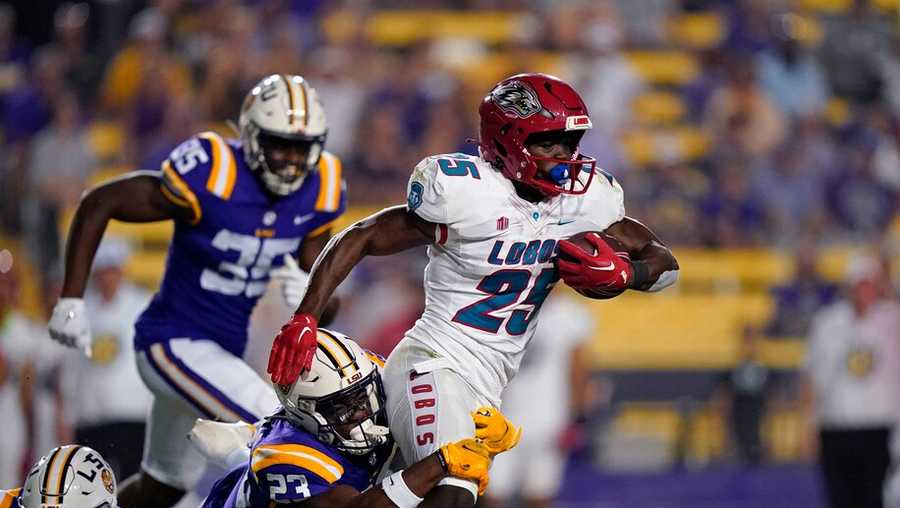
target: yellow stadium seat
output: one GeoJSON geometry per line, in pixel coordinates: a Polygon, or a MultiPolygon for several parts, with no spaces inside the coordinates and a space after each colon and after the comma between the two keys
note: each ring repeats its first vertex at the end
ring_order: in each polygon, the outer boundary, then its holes
{"type": "MultiPolygon", "coordinates": [[[[774,286],[785,283],[793,276],[794,267],[791,254],[780,250],[763,248],[723,249],[677,248],[673,249],[681,267],[679,283],[684,289],[692,291],[750,292],[766,291],[774,286]]],[[[827,280],[838,281],[842,279],[847,261],[858,248],[837,245],[823,249],[819,254],[818,268],[827,280]]]]}
{"type": "Polygon", "coordinates": [[[672,292],[653,295],[630,292],[611,300],[584,300],[600,319],[591,346],[591,362],[598,368],[637,369],[700,369],[723,368],[733,364],[736,358],[741,328],[747,323],[761,325],[771,314],[772,300],[765,294],[745,295],[681,294],[672,292]]]}
{"type": "Polygon", "coordinates": [[[799,0],[799,7],[805,9],[822,13],[833,14],[845,13],[850,6],[852,0],[799,0]]]}
{"type": "Polygon", "coordinates": [[[141,251],[132,255],[125,269],[126,276],[136,283],[151,289],[155,289],[158,287],[162,277],[165,265],[166,251],[152,250],[154,251],[141,251]]]}
{"type": "Polygon", "coordinates": [[[681,419],[674,402],[624,402],[619,405],[618,411],[613,420],[613,431],[619,433],[643,435],[660,439],[665,442],[674,445],[677,441],[681,423],[681,419]]]}
{"type": "Polygon", "coordinates": [[[695,57],[687,51],[671,50],[645,50],[627,52],[625,56],[640,76],[650,84],[665,85],[683,85],[693,80],[700,73],[700,66],[695,57]]]}
{"type": "Polygon", "coordinates": [[[332,14],[322,24],[328,39],[334,41],[346,40],[355,29],[354,24],[364,22],[363,32],[368,40],[378,45],[397,46],[407,46],[425,40],[440,38],[465,38],[478,40],[486,44],[494,45],[510,43],[517,39],[523,31],[527,15],[516,12],[484,11],[402,10],[383,10],[374,12],[368,19],[360,20],[357,14],[344,10],[332,14]]]}
{"type": "Polygon", "coordinates": [[[680,267],[680,284],[692,290],[730,291],[763,290],[788,280],[792,272],[792,264],[788,256],[781,252],[773,249],[723,249],[717,250],[693,248],[674,248],[680,267]]]}
{"type": "Polygon", "coordinates": [[[847,123],[851,114],[849,105],[846,100],[837,97],[833,97],[829,99],[824,112],[824,117],[829,124],[834,127],[839,127],[847,123]]]}
{"type": "Polygon", "coordinates": [[[7,250],[11,253],[13,263],[10,269],[15,273],[19,286],[19,300],[18,309],[29,317],[39,322],[44,322],[41,289],[38,274],[28,255],[22,240],[17,237],[6,237],[0,234],[0,251],[7,250]]]}
{"type": "Polygon", "coordinates": [[[759,344],[759,352],[761,361],[772,368],[781,369],[790,369],[800,367],[803,363],[806,352],[806,337],[797,337],[792,339],[785,338],[771,339],[764,339],[759,344]]]}
{"type": "Polygon", "coordinates": [[[727,424],[720,413],[707,406],[699,409],[691,414],[687,419],[687,440],[684,453],[687,461],[693,464],[704,464],[725,455],[728,433],[727,424]]]}
{"type": "Polygon", "coordinates": [[[681,97],[674,93],[658,91],[652,91],[640,95],[633,100],[632,107],[635,117],[639,123],[646,125],[667,125],[683,120],[686,111],[686,107],[681,97]]]}
{"type": "MultiPolygon", "coordinates": [[[[799,0],[799,7],[816,12],[833,15],[847,13],[852,6],[853,0],[799,0]]],[[[898,7],[897,0],[872,0],[871,3],[877,9],[885,13],[892,13],[897,11],[898,7]]]]}
{"type": "Polygon", "coordinates": [[[124,143],[125,135],[124,129],[119,122],[107,121],[94,121],[87,127],[87,139],[92,151],[99,160],[103,162],[107,162],[113,160],[122,153],[124,143]]]}
{"type": "Polygon", "coordinates": [[[771,458],[777,462],[795,461],[804,459],[801,454],[803,442],[807,437],[807,433],[811,431],[812,427],[798,408],[793,407],[769,409],[762,424],[761,435],[763,442],[771,458]]]}
{"type": "Polygon", "coordinates": [[[873,0],[872,4],[877,8],[887,13],[896,13],[900,7],[898,4],[897,0],[873,0]]]}
{"type": "Polygon", "coordinates": [[[705,154],[709,146],[709,137],[698,127],[687,125],[682,125],[669,128],[637,129],[627,132],[620,140],[626,155],[631,163],[639,166],[651,163],[685,161],[695,160],[705,154]]]}
{"type": "Polygon", "coordinates": [[[554,52],[528,51],[505,51],[491,53],[483,58],[470,62],[465,66],[448,69],[473,89],[478,91],[481,96],[501,79],[518,72],[541,72],[549,74],[558,74],[562,59],[560,54],[554,52]]]}
{"type": "Polygon", "coordinates": [[[706,154],[709,148],[710,142],[709,138],[703,130],[697,127],[685,125],[674,129],[673,133],[685,158],[689,160],[694,160],[706,154]]]}
{"type": "Polygon", "coordinates": [[[705,12],[693,14],[681,14],[670,19],[667,24],[668,33],[671,41],[677,45],[692,49],[706,49],[718,46],[725,34],[724,23],[717,12],[705,12]]]}

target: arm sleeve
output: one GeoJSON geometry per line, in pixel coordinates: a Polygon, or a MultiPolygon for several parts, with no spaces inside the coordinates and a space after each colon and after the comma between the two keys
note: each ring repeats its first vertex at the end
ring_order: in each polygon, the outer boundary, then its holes
{"type": "Polygon", "coordinates": [[[302,444],[271,444],[254,448],[251,458],[251,472],[263,494],[273,501],[280,502],[302,500],[328,491],[343,475],[344,469],[335,459],[319,450],[302,444]]]}

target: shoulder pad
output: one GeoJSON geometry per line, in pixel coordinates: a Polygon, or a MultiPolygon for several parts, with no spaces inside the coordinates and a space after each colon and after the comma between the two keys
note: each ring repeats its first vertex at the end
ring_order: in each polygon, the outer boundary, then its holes
{"type": "Polygon", "coordinates": [[[251,457],[250,466],[251,471],[260,483],[265,480],[263,473],[267,471],[290,472],[307,475],[307,481],[328,485],[336,482],[344,475],[344,468],[335,458],[319,449],[306,445],[294,443],[285,443],[283,444],[264,444],[254,447],[251,457]]]}
{"type": "Polygon", "coordinates": [[[346,207],[346,186],[342,174],[342,162],[338,157],[327,151],[323,151],[319,161],[317,169],[319,176],[319,189],[315,206],[316,211],[333,212],[341,210],[346,207]]]}
{"type": "Polygon", "coordinates": [[[610,173],[597,167],[594,179],[585,195],[585,210],[589,218],[604,228],[625,217],[624,193],[616,178],[610,173]]]}
{"type": "Polygon", "coordinates": [[[233,150],[223,138],[212,132],[204,132],[188,139],[176,147],[162,164],[161,173],[163,184],[163,191],[166,197],[178,205],[192,210],[194,215],[191,222],[198,223],[202,214],[201,201],[207,196],[214,196],[225,201],[231,198],[237,175],[237,164],[233,150]]]}
{"type": "Polygon", "coordinates": [[[415,213],[428,221],[441,224],[451,224],[458,221],[470,202],[473,185],[478,185],[482,180],[481,170],[475,157],[460,153],[429,156],[417,164],[410,178],[407,191],[407,210],[415,213]]]}
{"type": "Polygon", "coordinates": [[[0,490],[0,508],[16,508],[20,505],[18,503],[20,492],[21,494],[21,488],[15,488],[17,489],[5,490],[0,490]]]}

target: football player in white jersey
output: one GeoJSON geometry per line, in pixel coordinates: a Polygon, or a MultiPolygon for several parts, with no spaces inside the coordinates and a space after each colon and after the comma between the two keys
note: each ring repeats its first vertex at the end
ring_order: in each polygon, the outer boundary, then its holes
{"type": "MultiPolygon", "coordinates": [[[[596,168],[594,159],[578,153],[579,141],[592,124],[584,101],[568,83],[544,74],[519,74],[499,82],[480,105],[479,156],[455,154],[429,156],[417,165],[409,181],[407,205],[388,208],[354,225],[331,240],[313,266],[307,291],[295,314],[274,341],[268,368],[274,382],[288,385],[309,368],[318,320],[331,293],[361,259],[368,255],[387,255],[427,244],[429,260],[425,273],[426,306],[422,316],[388,357],[384,375],[390,428],[407,462],[412,463],[434,452],[442,445],[473,434],[470,412],[479,406],[500,404],[500,392],[516,371],[533,332],[541,305],[559,278],[579,290],[600,290],[612,294],[625,289],[656,292],[676,281],[678,265],[673,255],[645,225],[625,216],[622,189],[612,176],[596,168]],[[584,231],[602,231],[618,240],[628,253],[617,253],[598,234],[585,237],[595,248],[593,255],[564,240],[584,231]],[[558,248],[568,255],[567,261],[557,259],[558,248]]],[[[447,477],[425,500],[444,506],[472,506],[478,493],[475,483],[447,477]]]]}

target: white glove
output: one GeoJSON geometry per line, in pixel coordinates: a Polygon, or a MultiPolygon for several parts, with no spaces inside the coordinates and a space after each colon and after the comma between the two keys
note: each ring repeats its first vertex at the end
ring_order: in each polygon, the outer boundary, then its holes
{"type": "Polygon", "coordinates": [[[90,328],[83,299],[79,298],[61,298],[55,306],[49,324],[49,333],[52,338],[64,345],[82,350],[88,357],[92,356],[90,328]]]}
{"type": "Polygon", "coordinates": [[[285,302],[292,310],[297,308],[305,293],[308,280],[308,274],[301,269],[291,254],[284,255],[284,265],[270,271],[270,277],[279,283],[283,298],[285,302]]]}
{"type": "Polygon", "coordinates": [[[255,426],[244,422],[228,423],[212,421],[198,418],[187,437],[194,446],[208,461],[230,470],[240,465],[247,463],[250,457],[250,444],[256,430],[255,426]]]}

